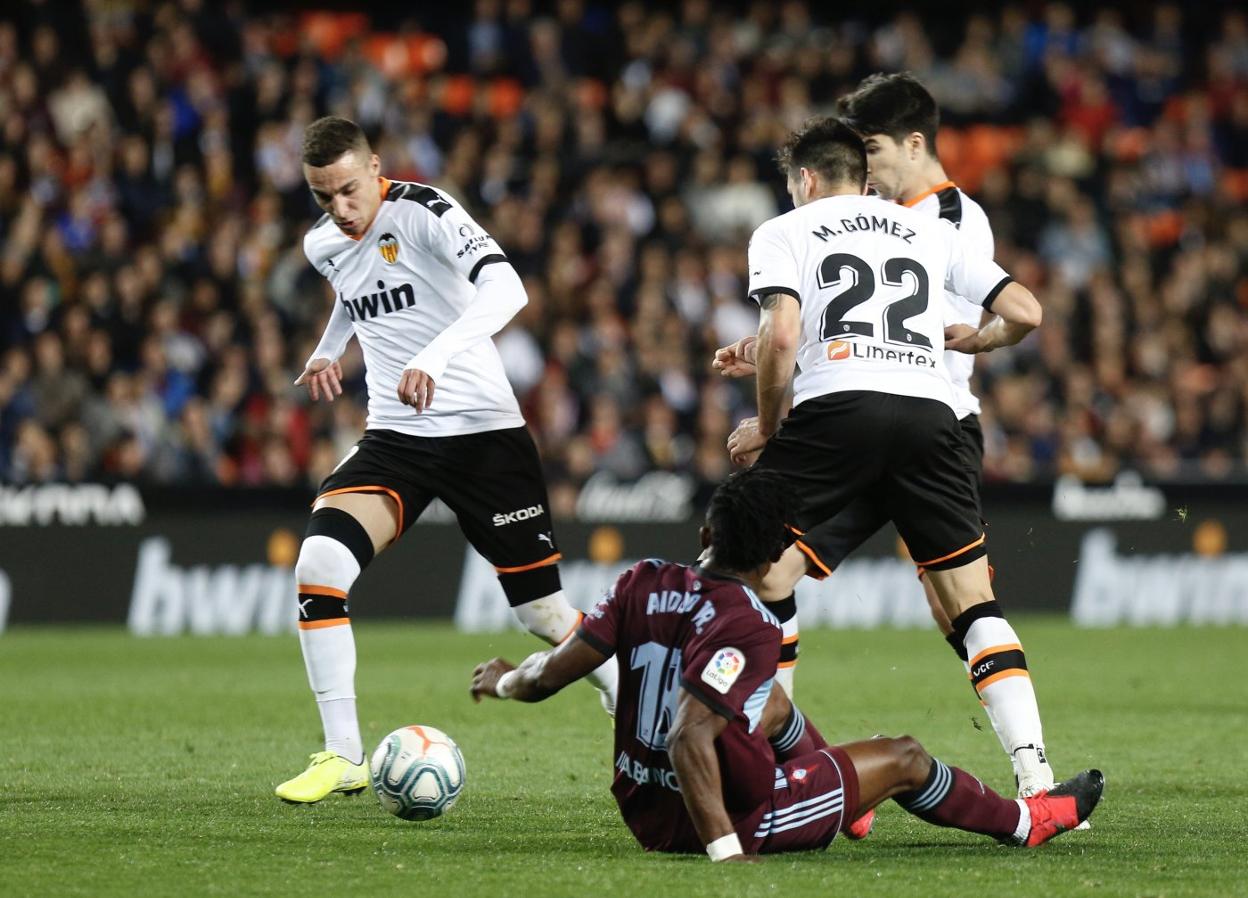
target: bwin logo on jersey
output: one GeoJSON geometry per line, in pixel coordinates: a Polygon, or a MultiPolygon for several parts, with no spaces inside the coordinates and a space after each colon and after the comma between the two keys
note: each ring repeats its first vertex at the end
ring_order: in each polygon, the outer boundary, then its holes
{"type": "Polygon", "coordinates": [[[401,284],[387,291],[385,281],[377,280],[379,292],[350,299],[340,297],[340,301],[344,304],[352,321],[361,321],[376,317],[380,312],[390,313],[413,307],[416,301],[414,287],[410,284],[401,284]]]}
{"type": "Polygon", "coordinates": [[[399,245],[396,237],[391,233],[388,232],[381,235],[378,242],[378,250],[385,261],[389,264],[395,264],[399,251],[399,245]]]}

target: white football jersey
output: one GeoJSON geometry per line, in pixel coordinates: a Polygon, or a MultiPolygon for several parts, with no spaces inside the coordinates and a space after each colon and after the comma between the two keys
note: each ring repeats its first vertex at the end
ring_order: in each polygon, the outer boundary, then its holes
{"type": "Polygon", "coordinates": [[[801,339],[797,357],[799,371],[794,382],[794,404],[835,391],[870,391],[934,399],[954,407],[953,393],[944,360],[945,289],[987,307],[1011,278],[989,258],[966,252],[957,230],[948,222],[901,206],[862,196],[844,195],[818,199],[762,224],[753,234],[748,252],[750,296],[757,301],[768,294],[783,293],[795,297],[801,305],[801,339]]]}
{"type": "Polygon", "coordinates": [[[445,436],[523,426],[524,422],[495,345],[488,337],[452,357],[441,377],[436,378],[433,403],[421,413],[398,401],[396,390],[404,369],[413,357],[459,317],[476,294],[474,282],[483,265],[507,261],[497,243],[451,197],[423,184],[380,180],[384,199],[369,229],[358,239],[345,235],[326,214],[304,237],[304,251],[311,264],[333,284],[336,303],[347,313],[363,353],[368,393],[367,429],[387,429],[418,436],[445,436]]]}
{"type": "MultiPolygon", "coordinates": [[[[988,219],[981,206],[950,181],[905,204],[909,208],[947,220],[958,228],[967,251],[991,258],[995,255],[994,237],[988,219]]],[[[953,351],[946,351],[945,361],[954,392],[954,410],[959,419],[981,412],[980,403],[969,386],[977,356],[953,351]]],[[[946,324],[966,324],[979,328],[982,318],[983,307],[955,293],[946,291],[947,311],[946,324]]]]}

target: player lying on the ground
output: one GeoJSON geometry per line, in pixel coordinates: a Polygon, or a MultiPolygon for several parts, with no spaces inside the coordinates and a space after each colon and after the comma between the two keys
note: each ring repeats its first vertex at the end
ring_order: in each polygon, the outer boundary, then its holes
{"type": "Polygon", "coordinates": [[[1034,847],[1081,823],[1099,802],[1104,780],[1099,770],[1088,770],[1050,790],[1022,800],[1001,797],[971,775],[932,758],[913,737],[883,738],[830,747],[774,682],[781,645],[780,625],[754,593],[787,546],[795,499],[785,476],[754,469],[728,479],[712,496],[701,536],[704,553],[695,567],[648,559],[625,572],[570,639],[554,649],[532,655],[517,668],[499,657],[476,667],[471,694],[538,702],[588,674],[613,655],[621,662],[614,745],[616,771],[612,788],[627,826],[646,850],[707,853],[712,860],[744,860],[750,855],[821,848],[875,806],[890,798],[927,822],[991,836],[1003,842],[1034,847]]]}

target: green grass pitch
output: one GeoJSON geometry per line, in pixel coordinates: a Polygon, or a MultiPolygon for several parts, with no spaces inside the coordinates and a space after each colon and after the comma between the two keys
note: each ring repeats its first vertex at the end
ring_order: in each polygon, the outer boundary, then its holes
{"type": "MultiPolygon", "coordinates": [[[[1002,848],[985,839],[920,823],[888,802],[866,843],[836,842],[827,852],[772,857],[755,866],[714,867],[703,857],[646,856],[620,822],[607,788],[612,764],[608,722],[590,688],[580,683],[542,705],[472,704],[466,692],[472,664],[499,653],[517,661],[537,646],[527,635],[463,636],[442,625],[359,625],[359,689],[364,739],[371,745],[400,724],[427,723],[446,730],[462,745],[469,771],[464,795],[450,815],[430,823],[406,823],[383,813],[370,793],[302,807],[285,806],[272,795],[272,786],[300,769],[319,744],[319,728],[295,638],[136,640],[117,630],[14,629],[0,637],[0,746],[0,895],[272,895],[599,896],[894,896],[1247,895],[1245,735],[1248,731],[1243,630],[1079,631],[1053,618],[1019,620],[1042,705],[1050,754],[1059,776],[1100,765],[1109,782],[1092,831],[1071,833],[1034,852],[1002,848]]],[[[798,702],[833,742],[882,733],[916,735],[936,756],[975,772],[997,789],[1012,790],[1009,767],[949,650],[933,632],[804,632],[798,702]]]]}

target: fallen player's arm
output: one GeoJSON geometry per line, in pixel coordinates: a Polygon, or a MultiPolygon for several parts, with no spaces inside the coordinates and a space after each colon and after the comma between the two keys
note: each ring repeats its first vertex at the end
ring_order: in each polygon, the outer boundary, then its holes
{"type": "Polygon", "coordinates": [[[556,693],[569,684],[586,676],[605,662],[607,657],[575,634],[555,648],[532,654],[517,667],[499,657],[475,667],[470,691],[475,701],[479,701],[483,696],[513,699],[529,703],[541,701],[556,693]]]}
{"type": "Polygon", "coordinates": [[[722,779],[715,741],[729,723],[726,719],[712,710],[692,693],[682,686],[679,691],[677,714],[666,738],[667,750],[677,777],[683,799],[696,830],[713,861],[742,859],[744,855],[737,835],[724,805],[722,779]]]}

